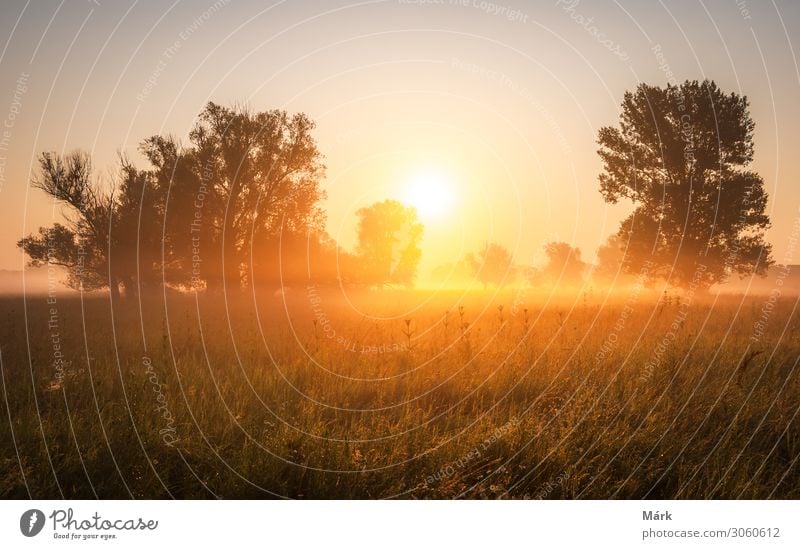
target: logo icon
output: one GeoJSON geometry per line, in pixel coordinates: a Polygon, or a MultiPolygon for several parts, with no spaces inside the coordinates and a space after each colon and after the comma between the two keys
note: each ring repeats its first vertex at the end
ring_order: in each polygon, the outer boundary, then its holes
{"type": "Polygon", "coordinates": [[[35,509],[30,509],[22,514],[20,521],[20,529],[23,535],[27,537],[33,537],[40,533],[45,524],[45,515],[41,510],[35,509]]]}

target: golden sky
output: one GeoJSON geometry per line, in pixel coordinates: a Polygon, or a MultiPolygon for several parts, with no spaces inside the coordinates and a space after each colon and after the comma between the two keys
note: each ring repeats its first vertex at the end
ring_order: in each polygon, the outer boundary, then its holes
{"type": "Polygon", "coordinates": [[[114,170],[119,151],[144,164],[136,144],[153,133],[169,133],[184,139],[206,101],[307,112],[318,124],[315,135],[328,167],[325,189],[329,233],[347,248],[354,243],[356,209],[388,197],[414,202],[427,185],[436,192],[438,206],[420,214],[426,226],[420,275],[491,240],[509,247],[520,263],[538,262],[544,242],[561,239],[581,248],[588,260],[628,211],[625,205],[605,205],[598,191],[597,130],[604,125],[616,124],[622,95],[641,82],[660,85],[686,79],[712,78],[725,90],[747,94],[756,126],[756,169],[765,179],[773,225],[769,235],[777,261],[783,260],[800,202],[800,100],[800,74],[797,63],[800,28],[800,3],[791,1],[761,2],[556,1],[540,2],[466,0],[414,1],[287,1],[270,3],[218,0],[195,2],[111,2],[107,0],[39,4],[4,0],[0,20],[1,52],[0,217],[0,269],[20,269],[24,260],[14,244],[22,235],[59,218],[61,212],[28,185],[38,152],[81,148],[92,152],[97,171],[107,178],[114,170]]]}

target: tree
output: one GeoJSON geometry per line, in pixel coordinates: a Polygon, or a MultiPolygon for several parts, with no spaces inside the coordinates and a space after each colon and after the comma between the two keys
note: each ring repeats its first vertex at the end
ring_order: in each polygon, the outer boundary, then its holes
{"type": "Polygon", "coordinates": [[[50,262],[68,268],[70,285],[89,290],[108,286],[113,296],[118,296],[120,285],[131,295],[139,288],[165,283],[175,286],[220,289],[224,282],[236,289],[254,273],[275,273],[279,260],[268,251],[277,248],[280,242],[299,242],[301,236],[312,249],[318,271],[329,279],[335,251],[324,232],[324,217],[318,203],[325,196],[319,185],[325,169],[311,133],[314,124],[304,115],[275,110],[253,114],[243,109],[228,109],[209,102],[190,135],[190,146],[184,148],[171,137],[153,136],[139,146],[151,166],[140,171],[123,157],[121,175],[107,190],[91,178],[91,160],[84,152],[62,156],[46,152],[40,159],[41,174],[32,184],[69,208],[66,221],[22,239],[18,244],[26,252],[34,265],[50,262]]]}
{"type": "Polygon", "coordinates": [[[203,168],[199,165],[196,152],[191,148],[184,149],[171,137],[154,136],[140,143],[140,150],[151,164],[147,172],[153,184],[152,193],[155,211],[150,217],[144,216],[141,222],[153,224],[160,235],[161,241],[156,254],[159,274],[167,284],[178,287],[196,287],[222,280],[218,249],[220,200],[214,188],[205,184],[203,168]]]}
{"type": "Polygon", "coordinates": [[[24,237],[17,244],[29,257],[29,264],[33,266],[48,264],[63,266],[68,270],[67,284],[73,288],[91,290],[108,286],[113,296],[119,297],[119,285],[121,280],[117,266],[109,260],[112,244],[110,226],[114,208],[113,192],[105,193],[91,180],[92,167],[89,156],[81,152],[74,152],[63,156],[46,151],[39,158],[40,173],[33,181],[33,186],[69,208],[65,225],[57,223],[49,228],[40,228],[37,234],[24,237]]]}
{"type": "Polygon", "coordinates": [[[161,283],[163,247],[160,210],[162,199],[150,172],[137,169],[124,156],[121,160],[121,177],[115,187],[115,196],[111,218],[110,235],[110,257],[127,295],[135,295],[139,288],[147,288],[158,287],[161,283]]]}
{"type": "Polygon", "coordinates": [[[421,254],[419,246],[424,228],[418,221],[415,209],[404,205],[395,200],[386,200],[358,210],[358,233],[357,256],[359,263],[359,277],[363,282],[372,285],[399,284],[409,286],[413,284],[421,254]]]}
{"type": "Polygon", "coordinates": [[[638,272],[645,261],[653,262],[650,274],[667,278],[676,285],[695,284],[701,288],[723,280],[730,274],[764,274],[771,262],[771,246],[764,241],[765,230],[769,227],[769,218],[765,212],[767,197],[761,176],[747,169],[753,158],[753,122],[749,115],[747,98],[733,93],[725,94],[712,82],[688,81],[679,86],[655,87],[642,84],[633,93],[626,92],[622,104],[619,128],[605,127],[599,131],[599,154],[605,167],[600,177],[600,192],[609,204],[628,199],[634,206],[634,212],[622,222],[618,236],[629,244],[623,267],[629,272],[638,272]]]}
{"type": "Polygon", "coordinates": [[[350,270],[353,265],[348,254],[338,246],[334,240],[326,233],[313,231],[302,234],[287,231],[275,239],[264,239],[257,244],[253,252],[254,259],[250,276],[256,285],[272,289],[279,287],[313,284],[317,286],[329,286],[350,281],[350,270]]]}
{"type": "Polygon", "coordinates": [[[91,290],[108,287],[113,297],[119,297],[120,283],[127,294],[135,294],[137,286],[151,284],[156,280],[161,234],[159,227],[153,223],[156,216],[156,208],[153,184],[147,173],[136,169],[125,158],[121,159],[121,175],[118,181],[113,181],[106,192],[98,181],[92,181],[92,168],[89,155],[82,152],[74,152],[63,156],[52,153],[43,153],[39,160],[40,172],[32,185],[67,207],[66,225],[58,223],[49,228],[40,227],[38,234],[26,236],[17,243],[29,257],[31,266],[50,264],[65,267],[68,273],[67,285],[76,289],[91,290]]]}
{"type": "Polygon", "coordinates": [[[165,265],[173,265],[183,283],[195,286],[200,282],[213,290],[222,288],[223,282],[230,288],[237,289],[246,281],[249,272],[275,267],[257,254],[262,247],[268,247],[288,235],[321,234],[325,219],[318,204],[325,196],[319,184],[324,173],[321,155],[311,134],[315,124],[304,114],[291,115],[279,110],[253,113],[241,108],[227,108],[210,102],[202,112],[190,135],[191,146],[182,149],[171,137],[153,136],[142,144],[142,150],[153,166],[153,173],[164,196],[163,210],[166,241],[174,255],[165,258],[165,265]]]}
{"type": "Polygon", "coordinates": [[[482,283],[485,289],[488,285],[493,285],[501,287],[512,280],[515,274],[513,264],[513,257],[507,248],[495,243],[486,243],[482,249],[475,255],[468,256],[468,260],[472,265],[475,278],[482,283]]]}
{"type": "Polygon", "coordinates": [[[618,234],[611,234],[605,242],[597,250],[597,263],[592,270],[592,277],[602,281],[612,281],[624,274],[623,265],[625,258],[625,242],[622,241],[618,234]]]}
{"type": "Polygon", "coordinates": [[[586,270],[586,265],[581,259],[581,253],[579,249],[571,246],[567,243],[563,242],[551,242],[545,245],[545,254],[547,257],[547,262],[542,270],[541,274],[547,281],[567,286],[574,285],[578,285],[582,282],[584,274],[586,270]]]}

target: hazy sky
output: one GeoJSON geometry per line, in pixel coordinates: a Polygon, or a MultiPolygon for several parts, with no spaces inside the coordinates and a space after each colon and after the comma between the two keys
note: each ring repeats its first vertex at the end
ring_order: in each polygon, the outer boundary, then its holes
{"type": "Polygon", "coordinates": [[[797,64],[800,35],[800,1],[600,1],[538,2],[467,0],[287,1],[271,3],[234,0],[117,2],[109,0],[34,2],[4,0],[0,9],[0,125],[0,268],[20,269],[24,259],[14,244],[22,235],[60,218],[62,212],[29,185],[37,154],[44,150],[67,151],[79,148],[91,151],[97,171],[106,176],[115,171],[118,151],[143,164],[136,145],[154,133],[169,133],[184,139],[206,101],[247,104],[254,110],[277,108],[308,113],[317,123],[316,135],[328,167],[325,189],[329,232],[346,247],[353,245],[356,209],[386,197],[404,197],[415,178],[439,174],[452,189],[452,207],[427,218],[422,273],[474,249],[488,239],[512,248],[518,262],[537,262],[542,244],[554,239],[572,242],[590,258],[628,210],[622,205],[605,205],[598,191],[597,131],[602,125],[616,124],[622,95],[642,81],[662,85],[675,80],[712,78],[725,90],[747,94],[756,124],[756,168],[766,180],[773,226],[769,236],[781,261],[800,205],[800,75],[797,64]]]}

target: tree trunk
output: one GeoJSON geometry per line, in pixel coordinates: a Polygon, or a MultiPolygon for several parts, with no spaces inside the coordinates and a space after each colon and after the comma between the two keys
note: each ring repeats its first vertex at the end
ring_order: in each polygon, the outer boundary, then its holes
{"type": "Polygon", "coordinates": [[[123,279],[123,285],[125,292],[125,299],[132,299],[136,298],[138,293],[137,290],[137,286],[132,277],[128,276],[123,279]]]}
{"type": "Polygon", "coordinates": [[[119,284],[115,277],[112,278],[109,284],[110,295],[113,303],[119,303],[120,297],[119,284]]]}
{"type": "Polygon", "coordinates": [[[235,292],[239,290],[241,281],[240,276],[237,251],[236,249],[235,238],[233,234],[233,227],[230,227],[225,236],[223,261],[224,285],[226,291],[231,292],[235,292]]]}

